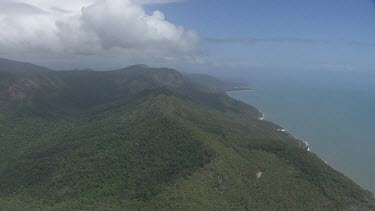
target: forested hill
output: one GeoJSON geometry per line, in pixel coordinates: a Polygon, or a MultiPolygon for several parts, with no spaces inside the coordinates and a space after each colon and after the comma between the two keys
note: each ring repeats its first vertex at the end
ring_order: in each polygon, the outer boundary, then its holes
{"type": "Polygon", "coordinates": [[[87,210],[111,210],[115,209],[140,210],[156,209],[163,210],[375,210],[375,203],[372,194],[364,190],[345,176],[327,165],[313,153],[307,151],[303,143],[284,132],[278,131],[280,127],[270,122],[259,120],[260,114],[255,108],[233,99],[225,94],[200,85],[176,71],[168,68],[152,68],[142,65],[136,65],[123,69],[103,72],[89,71],[53,71],[42,68],[31,71],[25,70],[0,69],[0,210],[82,209],[87,210]]]}

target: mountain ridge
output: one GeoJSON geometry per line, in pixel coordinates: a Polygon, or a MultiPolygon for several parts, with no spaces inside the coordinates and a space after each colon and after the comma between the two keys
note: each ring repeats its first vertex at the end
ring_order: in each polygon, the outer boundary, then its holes
{"type": "Polygon", "coordinates": [[[268,121],[259,120],[261,113],[255,108],[232,98],[222,92],[215,92],[198,85],[173,69],[132,66],[127,68],[106,72],[84,71],[57,71],[7,74],[0,78],[0,142],[0,209],[79,209],[106,210],[120,209],[201,210],[233,209],[240,210],[311,210],[374,210],[375,204],[373,196],[346,177],[326,164],[313,153],[299,146],[302,142],[283,132],[277,130],[281,127],[268,121]],[[9,87],[16,87],[19,93],[23,93],[26,97],[14,99],[9,91],[9,87]]]}
{"type": "Polygon", "coordinates": [[[2,58],[0,58],[0,72],[18,73],[22,73],[38,71],[50,71],[50,69],[45,67],[39,66],[31,63],[25,62],[21,62],[13,60],[2,58]]]}

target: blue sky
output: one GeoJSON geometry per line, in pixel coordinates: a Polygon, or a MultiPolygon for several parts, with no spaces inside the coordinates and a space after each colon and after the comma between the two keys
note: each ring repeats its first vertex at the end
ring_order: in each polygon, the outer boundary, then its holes
{"type": "Polygon", "coordinates": [[[153,66],[163,66],[174,67],[184,71],[202,71],[265,70],[352,71],[363,72],[370,71],[375,72],[375,2],[368,0],[187,0],[69,0],[60,1],[39,0],[0,0],[0,57],[28,61],[58,69],[84,68],[103,69],[119,68],[136,63],[144,63],[153,66]]]}
{"type": "Polygon", "coordinates": [[[314,69],[338,71],[372,71],[375,64],[375,5],[373,1],[361,0],[247,0],[236,0],[232,1],[224,0],[192,0],[181,3],[154,5],[152,9],[156,8],[164,12],[168,19],[187,28],[197,31],[202,40],[202,47],[210,64],[241,68],[286,69],[314,69]]]}

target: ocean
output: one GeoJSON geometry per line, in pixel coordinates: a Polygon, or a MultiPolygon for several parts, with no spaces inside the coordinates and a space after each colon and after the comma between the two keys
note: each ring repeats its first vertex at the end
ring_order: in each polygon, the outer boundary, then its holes
{"type": "Polygon", "coordinates": [[[314,73],[305,72],[299,73],[292,73],[254,74],[246,80],[253,86],[253,91],[242,91],[228,93],[232,97],[254,106],[264,113],[266,120],[274,122],[286,128],[287,132],[300,139],[308,142],[312,151],[334,168],[345,174],[364,188],[375,193],[375,76],[369,73],[324,72],[314,73]]]}

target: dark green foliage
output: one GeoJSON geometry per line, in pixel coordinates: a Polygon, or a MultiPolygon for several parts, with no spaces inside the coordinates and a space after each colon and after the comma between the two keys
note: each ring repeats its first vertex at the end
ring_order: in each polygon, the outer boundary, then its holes
{"type": "Polygon", "coordinates": [[[207,92],[205,88],[197,87],[176,71],[168,69],[154,69],[144,66],[137,65],[120,70],[105,72],[79,71],[19,73],[15,74],[0,73],[0,209],[91,209],[104,210],[108,209],[217,210],[374,210],[374,198],[350,180],[324,163],[316,155],[298,147],[301,142],[284,133],[278,132],[279,126],[269,122],[258,120],[259,112],[254,108],[220,93],[207,92]],[[261,178],[256,176],[262,171],[261,178]]]}
{"type": "MultiPolygon", "coordinates": [[[[36,197],[43,197],[48,205],[57,203],[61,200],[72,200],[78,197],[85,197],[98,200],[108,197],[107,194],[120,200],[132,199],[137,200],[146,200],[158,193],[161,185],[173,182],[177,177],[188,176],[191,171],[204,165],[212,156],[212,152],[196,137],[167,118],[160,118],[137,123],[129,127],[122,126],[115,129],[122,132],[111,133],[111,125],[103,125],[99,122],[82,127],[75,128],[65,137],[55,137],[63,141],[50,146],[38,149],[24,156],[20,160],[8,165],[3,170],[1,190],[6,194],[15,193],[30,194],[36,197]],[[80,137],[79,133],[85,133],[84,137],[80,137]],[[100,127],[100,131],[95,131],[96,127],[100,127]],[[134,131],[134,127],[140,129],[134,131]]],[[[116,122],[126,124],[125,118],[123,122],[116,122]]]]}
{"type": "Polygon", "coordinates": [[[358,201],[365,204],[369,199],[367,194],[362,189],[347,178],[327,165],[314,154],[310,153],[306,153],[306,151],[298,147],[287,142],[279,141],[268,141],[264,140],[260,142],[249,143],[249,149],[252,150],[268,152],[274,154],[288,164],[299,170],[302,174],[304,178],[316,186],[320,188],[320,189],[327,199],[338,204],[341,209],[345,208],[344,204],[346,203],[346,200],[350,199],[354,201],[358,201]]]}

